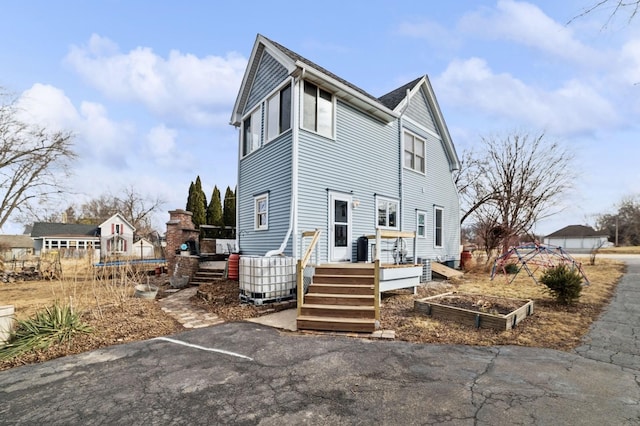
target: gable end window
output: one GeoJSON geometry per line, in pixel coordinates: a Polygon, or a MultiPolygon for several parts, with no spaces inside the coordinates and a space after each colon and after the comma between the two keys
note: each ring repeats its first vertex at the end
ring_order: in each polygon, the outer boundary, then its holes
{"type": "Polygon", "coordinates": [[[266,127],[266,140],[270,141],[291,128],[291,86],[288,85],[267,100],[266,127]]]}
{"type": "Polygon", "coordinates": [[[434,212],[434,243],[435,247],[442,247],[443,243],[443,209],[439,207],[435,207],[434,212]]]}
{"type": "Polygon", "coordinates": [[[250,114],[243,122],[242,145],[242,155],[246,156],[260,147],[261,121],[261,109],[258,108],[250,114]]]}
{"type": "Polygon", "coordinates": [[[311,83],[304,81],[303,115],[302,126],[306,129],[312,131],[329,138],[333,138],[334,103],[332,94],[311,83]]]}
{"type": "Polygon", "coordinates": [[[399,201],[382,198],[376,198],[377,223],[377,227],[389,229],[398,229],[398,219],[397,215],[398,209],[399,201]]]}
{"type": "Polygon", "coordinates": [[[404,137],[404,167],[412,169],[421,173],[425,173],[425,141],[409,133],[405,132],[404,137]]]}
{"type": "Polygon", "coordinates": [[[264,230],[268,229],[268,193],[266,194],[262,194],[254,197],[254,230],[264,230]]]}

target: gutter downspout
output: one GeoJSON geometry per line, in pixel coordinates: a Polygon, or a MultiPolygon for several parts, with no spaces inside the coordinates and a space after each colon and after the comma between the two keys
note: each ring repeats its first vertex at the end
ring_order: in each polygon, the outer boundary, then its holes
{"type": "MultiPolygon", "coordinates": [[[[399,206],[399,230],[403,231],[404,209],[404,181],[403,177],[404,173],[404,164],[403,131],[403,117],[409,106],[410,100],[410,90],[406,89],[406,104],[403,108],[398,119],[399,121],[399,173],[400,171],[399,180],[399,193],[400,197],[399,206]]],[[[413,240],[413,248],[414,260],[416,257],[415,253],[416,249],[416,237],[413,240]]]]}
{"type": "Polygon", "coordinates": [[[241,126],[236,127],[238,134],[238,150],[237,177],[236,186],[234,192],[235,215],[236,233],[235,244],[236,250],[239,254],[241,252],[240,243],[240,237],[241,233],[239,228],[240,228],[239,212],[240,210],[238,201],[239,199],[240,177],[241,164],[242,154],[242,133],[241,126]]]}
{"type": "MultiPolygon", "coordinates": [[[[298,207],[297,202],[298,180],[298,110],[299,89],[298,84],[304,75],[304,68],[301,75],[293,79],[292,108],[292,147],[292,154],[291,190],[290,224],[283,241],[278,249],[272,250],[265,253],[265,257],[269,257],[283,254],[293,230],[295,227],[297,235],[297,215],[298,207]]],[[[297,250],[297,242],[295,237],[293,241],[292,253],[294,258],[297,250]]]]}

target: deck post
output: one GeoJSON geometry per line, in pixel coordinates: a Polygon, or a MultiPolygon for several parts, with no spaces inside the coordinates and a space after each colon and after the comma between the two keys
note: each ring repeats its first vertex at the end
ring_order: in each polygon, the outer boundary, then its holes
{"type": "Polygon", "coordinates": [[[302,266],[302,260],[298,260],[297,263],[296,273],[297,285],[297,315],[300,316],[304,298],[304,288],[303,284],[304,280],[303,274],[305,269],[302,266]]]}
{"type": "Polygon", "coordinates": [[[374,299],[375,315],[375,319],[379,321],[380,319],[380,260],[376,258],[374,265],[374,299]]]}

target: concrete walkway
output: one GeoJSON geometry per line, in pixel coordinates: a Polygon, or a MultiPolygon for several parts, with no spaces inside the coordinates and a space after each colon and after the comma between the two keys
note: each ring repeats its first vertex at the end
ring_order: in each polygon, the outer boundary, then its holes
{"type": "Polygon", "coordinates": [[[615,294],[605,311],[597,321],[593,323],[589,332],[583,340],[583,344],[574,351],[586,358],[616,365],[625,368],[640,370],[640,259],[636,256],[626,256],[617,259],[626,261],[627,270],[618,286],[615,294]]]}

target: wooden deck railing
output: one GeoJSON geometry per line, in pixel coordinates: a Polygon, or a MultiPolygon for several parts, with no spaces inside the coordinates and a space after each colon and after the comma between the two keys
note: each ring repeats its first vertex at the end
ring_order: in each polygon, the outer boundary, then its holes
{"type": "Polygon", "coordinates": [[[297,262],[297,275],[296,273],[297,281],[297,312],[300,317],[302,306],[304,302],[304,271],[318,242],[321,231],[317,229],[314,231],[306,231],[302,233],[302,239],[312,237],[311,241],[304,254],[297,262]]]}

